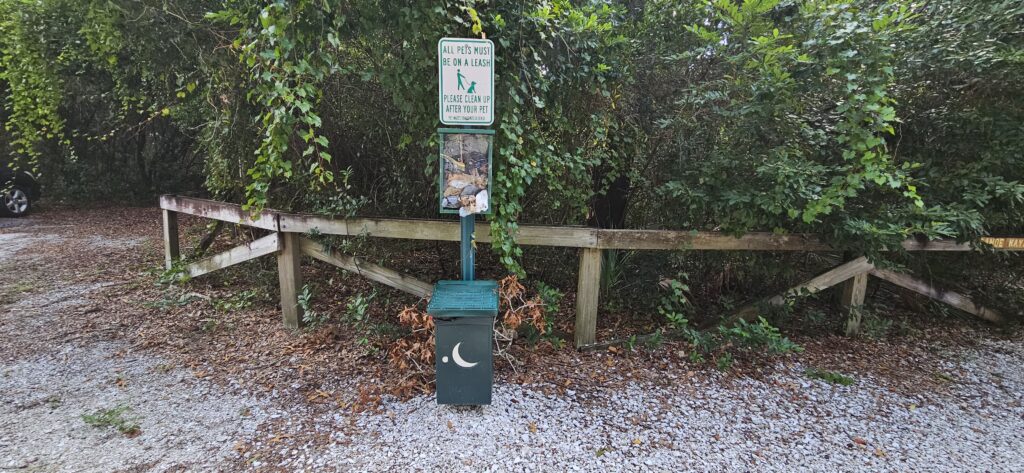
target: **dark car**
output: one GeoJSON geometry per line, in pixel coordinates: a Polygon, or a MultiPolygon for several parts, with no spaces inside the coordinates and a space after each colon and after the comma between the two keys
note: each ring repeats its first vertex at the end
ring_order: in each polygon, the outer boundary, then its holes
{"type": "Polygon", "coordinates": [[[40,187],[36,179],[31,173],[24,171],[15,171],[9,164],[0,162],[0,216],[13,217],[18,217],[26,215],[31,211],[33,203],[40,197],[40,187]]]}

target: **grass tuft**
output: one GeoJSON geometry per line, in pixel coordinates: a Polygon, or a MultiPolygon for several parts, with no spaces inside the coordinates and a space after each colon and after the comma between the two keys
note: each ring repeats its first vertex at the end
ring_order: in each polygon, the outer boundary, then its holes
{"type": "Polygon", "coordinates": [[[132,410],[127,406],[120,406],[108,409],[101,409],[91,414],[84,414],[81,416],[84,422],[92,427],[103,428],[112,427],[122,434],[129,437],[135,437],[141,433],[140,427],[136,420],[125,415],[132,410]]]}
{"type": "Polygon", "coordinates": [[[813,379],[818,379],[833,384],[838,384],[844,386],[849,386],[854,384],[855,382],[854,378],[835,372],[826,370],[822,370],[815,368],[808,368],[805,372],[806,376],[813,379]]]}

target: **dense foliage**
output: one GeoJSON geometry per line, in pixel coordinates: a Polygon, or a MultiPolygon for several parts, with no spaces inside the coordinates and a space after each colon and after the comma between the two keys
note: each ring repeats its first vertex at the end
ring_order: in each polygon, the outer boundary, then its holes
{"type": "Polygon", "coordinates": [[[1008,0],[906,2],[890,0],[639,0],[603,2],[475,0],[420,2],[281,0],[0,0],[0,79],[4,83],[6,147],[25,166],[40,168],[57,192],[116,194],[138,197],[204,185],[212,195],[258,209],[266,206],[343,215],[362,213],[399,216],[436,216],[436,43],[443,36],[488,37],[498,46],[494,247],[509,270],[521,273],[519,250],[508,237],[519,221],[623,227],[826,233],[846,251],[874,256],[908,237],[974,240],[987,233],[1022,232],[1024,217],[1024,3],[1008,0]]]}

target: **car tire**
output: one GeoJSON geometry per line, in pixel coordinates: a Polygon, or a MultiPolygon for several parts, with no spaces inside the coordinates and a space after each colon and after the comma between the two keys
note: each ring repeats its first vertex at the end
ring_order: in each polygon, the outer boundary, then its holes
{"type": "Polygon", "coordinates": [[[9,217],[21,217],[29,214],[32,209],[32,205],[28,190],[19,186],[14,186],[9,189],[4,191],[0,197],[0,214],[9,217]]]}

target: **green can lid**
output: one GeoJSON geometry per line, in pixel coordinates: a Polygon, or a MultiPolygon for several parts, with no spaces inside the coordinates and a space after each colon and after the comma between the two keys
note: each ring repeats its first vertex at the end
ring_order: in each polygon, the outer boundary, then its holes
{"type": "Polygon", "coordinates": [[[498,287],[496,281],[488,280],[480,280],[468,281],[455,280],[451,281],[440,281],[435,284],[432,296],[427,308],[427,313],[436,317],[479,317],[483,316],[494,317],[498,312],[498,287]]]}

